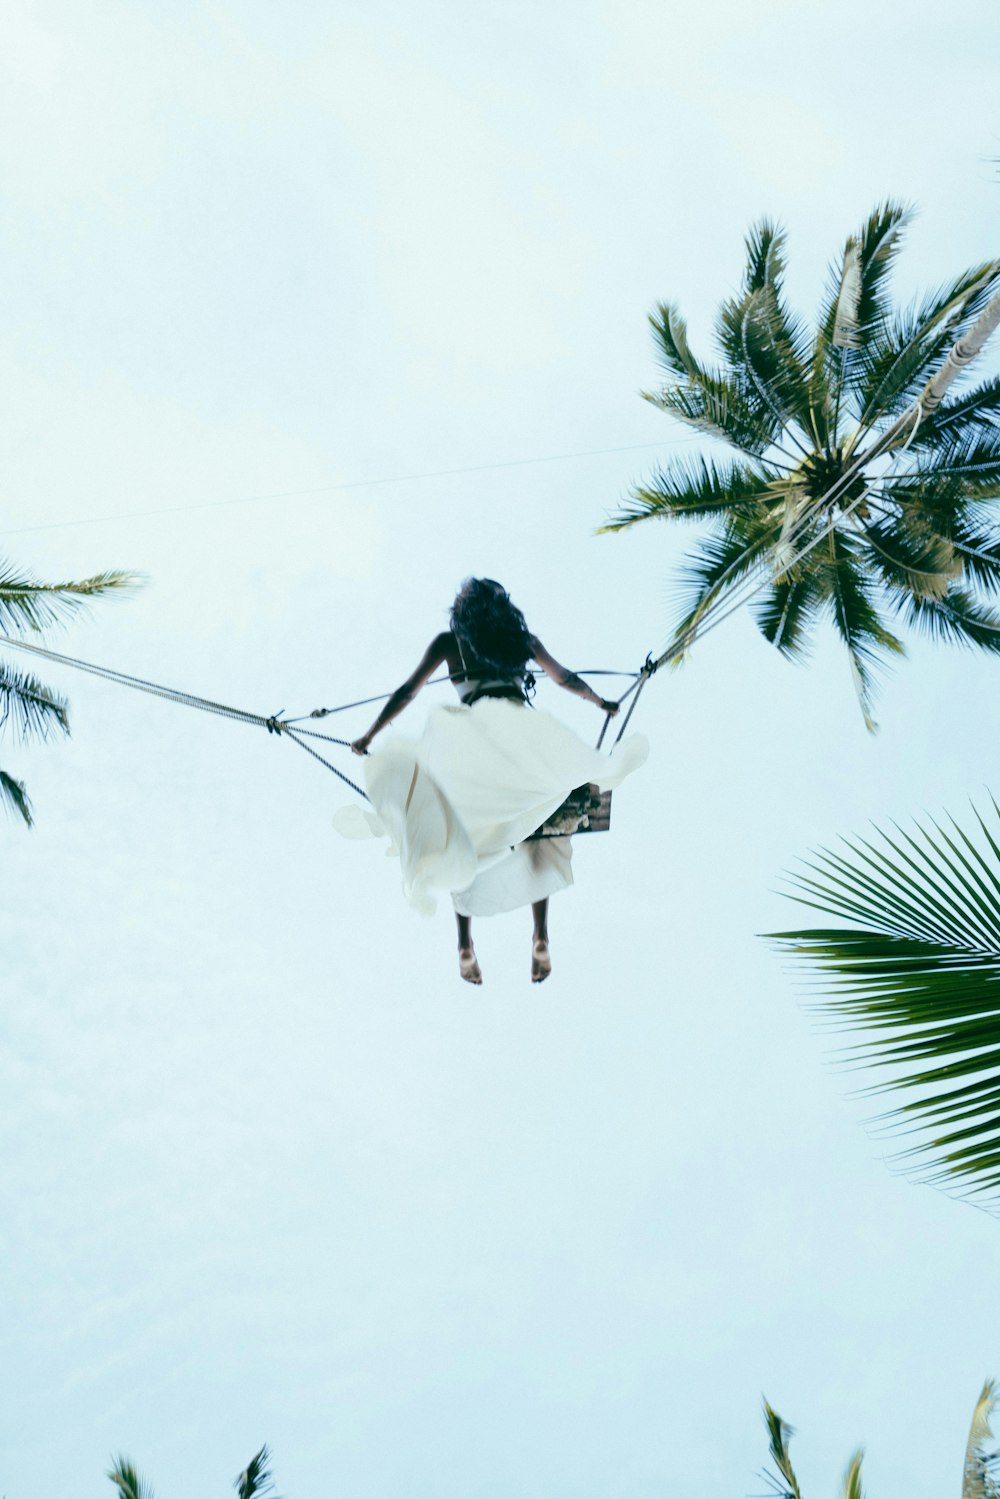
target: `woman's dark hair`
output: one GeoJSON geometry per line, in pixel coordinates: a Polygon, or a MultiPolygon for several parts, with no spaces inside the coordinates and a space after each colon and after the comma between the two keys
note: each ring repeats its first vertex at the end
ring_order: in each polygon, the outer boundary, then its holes
{"type": "Polygon", "coordinates": [[[485,669],[501,676],[526,676],[525,668],[532,653],[532,639],[523,614],[514,604],[500,583],[488,578],[466,578],[456,596],[450,615],[451,629],[459,641],[467,668],[485,669]]]}

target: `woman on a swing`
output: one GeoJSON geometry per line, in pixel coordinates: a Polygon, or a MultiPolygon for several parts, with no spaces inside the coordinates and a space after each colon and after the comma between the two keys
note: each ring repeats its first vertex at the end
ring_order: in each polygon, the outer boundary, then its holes
{"type": "Polygon", "coordinates": [[[350,746],[356,754],[366,756],[366,786],[374,811],[345,807],[334,819],[341,833],[355,837],[387,835],[401,861],[404,892],[419,911],[434,911],[434,891],[451,891],[458,923],[460,977],[477,986],[483,980],[472,939],[471,918],[531,905],[533,916],[531,982],[543,982],[551,971],[547,924],[548,896],[572,883],[570,837],[551,837],[525,842],[560,807],[572,790],[589,782],[610,790],[646,758],[647,744],[637,735],[618,745],[613,758],[594,750],[552,715],[528,706],[534,683],[528,663],[536,662],[554,683],[614,715],[619,705],[599,697],[581,678],[558,663],[529,630],[523,615],[497,581],[470,577],[462,586],[451,609],[450,629],[434,638],[414,672],[389,698],[368,731],[350,746]],[[369,755],[372,740],[395,719],[443,664],[457,689],[461,704],[432,707],[420,740],[391,735],[369,755]]]}

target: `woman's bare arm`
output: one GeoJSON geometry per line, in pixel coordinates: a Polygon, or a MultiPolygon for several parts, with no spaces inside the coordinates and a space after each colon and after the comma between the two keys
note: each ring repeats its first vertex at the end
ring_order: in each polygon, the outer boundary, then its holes
{"type": "Polygon", "coordinates": [[[561,665],[545,648],[537,637],[532,637],[532,656],[555,684],[592,703],[606,713],[616,715],[620,709],[617,702],[601,698],[580,676],[561,665]]]}
{"type": "Polygon", "coordinates": [[[437,636],[427,649],[415,670],[390,696],[367,733],[352,743],[350,748],[358,755],[366,754],[372,739],[412,701],[438,668],[447,661],[450,635],[446,632],[437,636]]]}

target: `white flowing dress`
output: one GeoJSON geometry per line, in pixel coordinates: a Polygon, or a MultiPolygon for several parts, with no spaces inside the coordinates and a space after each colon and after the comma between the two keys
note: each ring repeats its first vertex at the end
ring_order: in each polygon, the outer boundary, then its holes
{"type": "Polygon", "coordinates": [[[483,917],[531,904],[573,884],[569,836],[525,842],[562,804],[570,792],[589,781],[604,790],[615,788],[648,757],[648,743],[640,734],[622,741],[611,756],[592,748],[555,717],[516,698],[474,695],[495,683],[470,682],[460,689],[460,697],[475,697],[473,702],[431,707],[419,739],[389,733],[365,758],[365,782],[372,809],[352,805],[335,813],[334,826],[347,838],[388,837],[387,853],[400,858],[404,895],[424,915],[434,912],[437,894],[448,891],[458,914],[483,917]]]}

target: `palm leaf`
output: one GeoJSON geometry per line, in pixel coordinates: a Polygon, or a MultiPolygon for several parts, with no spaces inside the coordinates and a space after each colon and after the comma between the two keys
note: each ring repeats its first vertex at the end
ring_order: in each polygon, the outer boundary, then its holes
{"type": "Polygon", "coordinates": [[[962,397],[950,402],[943,402],[932,412],[924,416],[910,444],[914,452],[926,447],[935,447],[942,435],[962,431],[975,426],[993,426],[1000,422],[1000,377],[993,377],[979,385],[962,397]]]}
{"type": "Polygon", "coordinates": [[[728,442],[751,456],[759,457],[774,443],[779,433],[778,425],[759,405],[747,400],[744,391],[732,380],[707,372],[699,377],[654,392],[642,392],[643,398],[658,408],[707,435],[728,442]]]}
{"type": "Polygon", "coordinates": [[[943,599],[954,582],[963,573],[963,562],[955,547],[946,537],[931,529],[904,524],[896,520],[861,525],[862,547],[868,571],[881,578],[888,588],[923,598],[943,599]]]}
{"type": "Polygon", "coordinates": [[[154,1499],[153,1490],[139,1474],[129,1460],[121,1456],[115,1462],[107,1475],[117,1489],[120,1499],[154,1499]]]}
{"type": "Polygon", "coordinates": [[[876,828],[876,840],[843,840],[847,853],[822,850],[790,877],[792,897],[811,908],[852,922],[847,928],[824,927],[770,934],[777,947],[809,965],[812,1005],[838,1027],[861,1034],[845,1053],[845,1060],[889,1073],[867,1093],[900,1092],[904,1100],[875,1122],[891,1130],[917,1131],[921,1141],[896,1156],[906,1169],[1000,1210],[1000,808],[993,802],[990,823],[977,812],[974,838],[953,820],[889,834],[876,828]]]}
{"type": "Polygon", "coordinates": [[[109,594],[115,594],[139,585],[142,581],[139,575],[122,571],[108,571],[82,580],[52,584],[47,584],[21,574],[10,563],[0,559],[0,632],[15,631],[27,628],[37,630],[63,622],[91,599],[109,594]]]}
{"type": "Polygon", "coordinates": [[[808,648],[808,632],[815,622],[823,601],[816,574],[808,572],[797,578],[787,576],[774,582],[753,606],[752,611],[755,622],[766,640],[777,647],[788,659],[803,660],[808,648]]]}
{"type": "Polygon", "coordinates": [[[691,351],[688,339],[686,323],[675,303],[659,303],[649,319],[661,364],[668,373],[676,377],[701,377],[705,372],[691,351]]]}
{"type": "Polygon", "coordinates": [[[263,1499],[264,1495],[273,1494],[274,1488],[271,1472],[267,1465],[270,1459],[270,1451],[265,1443],[250,1461],[245,1469],[233,1483],[239,1499],[263,1499]]]}
{"type": "Polygon", "coordinates": [[[18,815],[29,827],[33,825],[33,818],[31,806],[24,784],[0,769],[0,801],[6,812],[18,815]]]}
{"type": "Polygon", "coordinates": [[[769,1450],[780,1479],[779,1483],[772,1481],[775,1491],[788,1499],[801,1499],[799,1485],[791,1463],[788,1448],[790,1439],[794,1434],[794,1429],[777,1414],[765,1399],[763,1403],[763,1414],[769,1437],[769,1450]]]}
{"type": "Polygon", "coordinates": [[[979,648],[994,653],[1000,651],[1000,614],[982,604],[967,590],[953,585],[943,599],[897,595],[896,611],[919,631],[936,641],[979,648]]]}
{"type": "Polygon", "coordinates": [[[0,730],[12,718],[21,737],[33,736],[45,739],[54,727],[69,734],[68,708],[65,700],[55,695],[31,674],[18,671],[0,662],[0,730]]]}
{"type": "Polygon", "coordinates": [[[709,605],[732,589],[749,573],[763,564],[766,554],[780,535],[780,518],[769,514],[761,507],[751,516],[730,516],[723,533],[704,537],[683,568],[676,590],[687,612],[676,627],[675,638],[692,630],[709,605]]]}
{"type": "Polygon", "coordinates": [[[971,326],[996,289],[1000,260],[976,265],[920,303],[889,320],[852,368],[851,388],[859,408],[859,421],[862,427],[872,427],[882,419],[900,414],[921,392],[926,383],[944,361],[955,340],[971,326]]]}
{"type": "Polygon", "coordinates": [[[963,1468],[962,1499],[998,1499],[1000,1488],[994,1475],[997,1462],[997,1454],[987,1450],[987,1442],[992,1440],[993,1434],[990,1425],[990,1418],[997,1404],[996,1381],[986,1380],[974,1410],[963,1468]]]}
{"type": "Polygon", "coordinates": [[[768,491],[768,476],[734,463],[718,465],[709,459],[697,458],[691,461],[677,460],[667,469],[658,469],[649,485],[635,489],[632,502],[600,528],[601,532],[621,530],[649,518],[691,518],[719,517],[745,502],[755,503],[768,491]]]}
{"type": "Polygon", "coordinates": [[[866,581],[856,551],[834,530],[828,537],[824,556],[819,555],[818,561],[824,568],[824,584],[834,625],[848,651],[855,688],[866,726],[873,733],[877,726],[873,716],[873,706],[878,674],[887,664],[889,656],[904,654],[902,642],[885,626],[874,601],[872,588],[866,581]]]}
{"type": "Polygon", "coordinates": [[[864,1499],[864,1493],[861,1481],[861,1471],[863,1456],[863,1449],[858,1449],[852,1456],[846,1469],[842,1483],[842,1491],[843,1499],[864,1499]]]}

